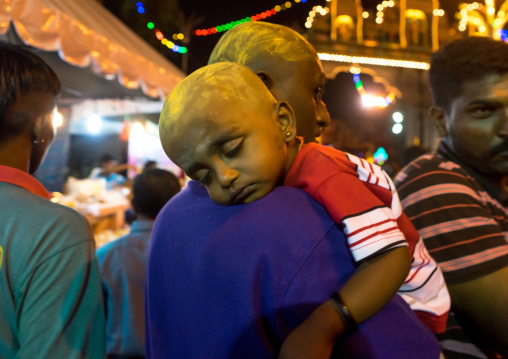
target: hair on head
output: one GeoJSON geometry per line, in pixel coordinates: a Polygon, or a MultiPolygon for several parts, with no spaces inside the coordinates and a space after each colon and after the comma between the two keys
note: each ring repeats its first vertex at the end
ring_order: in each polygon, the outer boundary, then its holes
{"type": "Polygon", "coordinates": [[[14,119],[10,119],[6,116],[10,106],[17,100],[18,96],[22,96],[32,92],[50,93],[56,96],[59,94],[61,85],[57,75],[41,58],[23,47],[5,42],[0,42],[0,139],[4,139],[10,136],[17,136],[28,124],[28,119],[18,117],[14,119]]]}
{"type": "Polygon", "coordinates": [[[235,62],[249,66],[250,63],[266,56],[277,56],[286,62],[291,61],[297,61],[311,57],[317,57],[317,53],[310,43],[302,36],[292,29],[285,26],[263,22],[246,22],[236,26],[222,35],[209,58],[209,64],[220,62],[235,62]]]}
{"type": "Polygon", "coordinates": [[[503,74],[508,72],[508,44],[485,37],[473,36],[451,42],[432,55],[429,73],[429,82],[434,104],[448,111],[452,100],[462,93],[464,83],[479,80],[488,75],[493,74],[503,74]]]}
{"type": "Polygon", "coordinates": [[[112,154],[108,153],[105,153],[101,155],[100,159],[100,163],[102,164],[117,160],[116,159],[112,154]]]}
{"type": "Polygon", "coordinates": [[[157,167],[157,162],[153,160],[148,160],[144,163],[142,171],[143,172],[153,169],[156,169],[157,167]]]}
{"type": "Polygon", "coordinates": [[[160,169],[150,169],[136,176],[134,180],[133,189],[133,196],[131,202],[136,213],[143,215],[149,218],[154,219],[163,207],[173,196],[179,192],[181,188],[179,180],[171,172],[160,169]]]}

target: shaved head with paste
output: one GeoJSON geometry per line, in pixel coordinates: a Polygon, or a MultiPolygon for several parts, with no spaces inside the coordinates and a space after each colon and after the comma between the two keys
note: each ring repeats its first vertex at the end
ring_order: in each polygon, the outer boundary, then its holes
{"type": "Polygon", "coordinates": [[[175,87],[166,100],[161,113],[159,126],[161,139],[174,132],[173,126],[180,121],[188,120],[196,112],[204,111],[204,113],[213,111],[213,103],[223,99],[233,101],[244,102],[251,107],[263,102],[275,105],[276,101],[260,80],[249,68],[229,63],[220,63],[212,66],[206,66],[189,75],[175,87]]]}
{"type": "Polygon", "coordinates": [[[159,125],[161,143],[168,157],[191,178],[200,181],[207,189],[213,201],[221,204],[249,203],[265,196],[277,185],[282,183],[285,173],[290,167],[298,150],[294,115],[290,106],[284,102],[277,102],[258,76],[247,67],[239,64],[223,62],[206,66],[194,72],[183,80],[175,87],[166,100],[162,110],[159,125]]]}
{"type": "Polygon", "coordinates": [[[329,124],[330,118],[326,107],[321,98],[326,79],[321,63],[315,50],[309,42],[294,30],[284,26],[263,22],[247,22],[236,26],[224,34],[219,41],[210,56],[209,63],[226,62],[234,62],[248,66],[259,76],[278,101],[287,101],[294,111],[297,123],[297,129],[298,135],[303,137],[305,142],[314,142],[321,136],[322,128],[329,124]]]}
{"type": "Polygon", "coordinates": [[[287,27],[264,22],[251,22],[247,23],[239,24],[224,34],[212,52],[209,60],[209,64],[219,62],[234,62],[243,64],[249,67],[255,71],[254,67],[260,58],[265,58],[271,56],[279,57],[282,62],[289,61],[299,61],[310,58],[317,58],[317,53],[306,39],[293,30],[287,27]]]}

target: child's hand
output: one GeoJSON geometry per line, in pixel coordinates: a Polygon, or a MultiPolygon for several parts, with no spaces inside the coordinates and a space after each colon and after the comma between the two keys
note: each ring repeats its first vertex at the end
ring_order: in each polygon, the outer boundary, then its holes
{"type": "Polygon", "coordinates": [[[279,359],[311,359],[330,358],[336,338],[343,332],[343,324],[333,305],[328,300],[315,310],[305,321],[292,331],[283,344],[279,355],[279,359]]]}

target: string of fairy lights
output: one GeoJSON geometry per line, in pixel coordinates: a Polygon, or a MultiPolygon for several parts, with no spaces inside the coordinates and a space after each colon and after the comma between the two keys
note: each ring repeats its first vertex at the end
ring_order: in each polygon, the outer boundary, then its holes
{"type": "Polygon", "coordinates": [[[486,35],[505,42],[508,42],[508,33],[504,27],[508,20],[508,1],[504,1],[496,12],[495,0],[485,0],[485,4],[474,2],[469,4],[463,3],[459,4],[459,8],[460,12],[456,16],[461,18],[458,27],[459,31],[465,31],[469,28],[470,35],[474,35],[477,34],[482,36],[486,35]]]}
{"type": "MultiPolygon", "coordinates": [[[[254,15],[246,17],[245,18],[209,28],[198,29],[193,32],[194,35],[201,36],[205,36],[214,34],[226,31],[239,24],[244,22],[255,21],[259,21],[264,20],[283,11],[290,9],[292,7],[292,3],[290,1],[286,1],[284,4],[277,5],[272,8],[254,15]]],[[[292,0],[296,3],[306,3],[308,0],[292,0]]]]}
{"type": "MultiPolygon", "coordinates": [[[[203,28],[194,30],[192,34],[196,36],[206,36],[215,34],[230,30],[231,28],[244,22],[252,21],[262,21],[283,11],[290,9],[292,6],[291,0],[278,5],[277,5],[272,8],[254,15],[250,16],[224,24],[217,25],[209,28],[203,28]]],[[[157,39],[164,45],[174,52],[181,53],[187,53],[187,47],[176,44],[174,41],[183,41],[185,37],[183,33],[176,33],[171,36],[172,40],[168,39],[161,30],[156,28],[154,22],[150,21],[146,25],[148,29],[153,30],[157,39]]],[[[142,1],[132,0],[135,4],[139,14],[145,14],[146,11],[142,1]]],[[[293,0],[294,4],[305,3],[308,1],[306,0],[293,0]]]]}
{"type": "MultiPolygon", "coordinates": [[[[165,37],[161,30],[155,28],[155,24],[151,21],[149,21],[146,26],[149,29],[154,31],[154,34],[159,41],[169,49],[177,53],[182,53],[182,54],[187,52],[187,47],[179,45],[165,37]]],[[[132,2],[135,2],[135,5],[139,14],[145,14],[146,10],[142,1],[132,0],[132,2]]],[[[176,41],[184,39],[184,35],[181,33],[177,34],[173,34],[172,38],[176,41]]]]}

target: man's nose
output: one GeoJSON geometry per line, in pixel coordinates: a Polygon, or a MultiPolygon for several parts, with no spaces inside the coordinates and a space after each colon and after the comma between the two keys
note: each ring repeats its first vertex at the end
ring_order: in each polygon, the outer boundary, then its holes
{"type": "Polygon", "coordinates": [[[508,106],[505,106],[502,117],[501,116],[500,121],[498,129],[498,136],[504,139],[508,139],[508,106]]]}
{"type": "Polygon", "coordinates": [[[318,102],[317,115],[317,123],[319,127],[327,127],[330,123],[331,122],[329,113],[326,106],[323,101],[318,102]]]}

